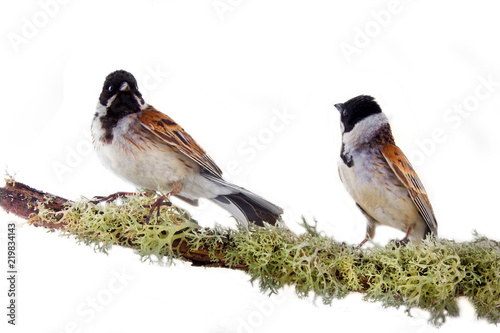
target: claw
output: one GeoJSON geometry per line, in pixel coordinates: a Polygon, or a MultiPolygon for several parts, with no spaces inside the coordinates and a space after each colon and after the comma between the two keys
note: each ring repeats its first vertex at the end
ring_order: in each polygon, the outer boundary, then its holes
{"type": "Polygon", "coordinates": [[[408,244],[410,240],[408,238],[404,238],[401,240],[395,240],[393,241],[395,245],[396,248],[402,247],[407,245],[408,244]]]}
{"type": "Polygon", "coordinates": [[[157,209],[157,222],[159,222],[160,208],[163,206],[169,206],[173,205],[169,202],[165,202],[166,197],[170,194],[166,194],[168,195],[163,195],[159,198],[156,200],[154,204],[150,206],[151,208],[146,218],[142,223],[143,225],[145,224],[149,224],[152,215],[155,209],[156,211],[157,209]]]}
{"type": "Polygon", "coordinates": [[[180,181],[174,181],[173,183],[173,187],[172,191],[165,195],[163,195],[159,198],[157,199],[153,205],[151,205],[151,208],[146,218],[142,224],[149,224],[152,215],[155,209],[156,211],[157,209],[157,222],[159,222],[160,208],[165,205],[170,206],[172,205],[171,202],[165,202],[165,200],[167,196],[171,196],[180,193],[182,190],[182,185],[180,181]]]}
{"type": "Polygon", "coordinates": [[[414,227],[410,226],[405,236],[402,240],[394,240],[394,243],[397,248],[404,246],[405,246],[410,242],[409,237],[410,234],[414,227]]]}
{"type": "Polygon", "coordinates": [[[117,198],[129,196],[135,194],[132,192],[117,192],[107,196],[96,196],[93,198],[95,199],[90,201],[91,203],[96,204],[103,202],[110,202],[116,200],[117,198]]]}

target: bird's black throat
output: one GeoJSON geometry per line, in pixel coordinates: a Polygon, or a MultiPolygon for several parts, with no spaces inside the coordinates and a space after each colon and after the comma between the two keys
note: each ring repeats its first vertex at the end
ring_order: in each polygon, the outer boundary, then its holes
{"type": "Polygon", "coordinates": [[[102,128],[105,132],[103,140],[106,143],[111,143],[113,139],[113,130],[116,126],[119,120],[126,116],[130,114],[139,112],[142,108],[132,92],[126,91],[119,93],[109,107],[107,107],[105,115],[101,117],[102,128]]]}
{"type": "Polygon", "coordinates": [[[351,168],[354,164],[352,157],[345,152],[345,145],[343,142],[342,144],[340,156],[343,161],[347,167],[351,168]]]}

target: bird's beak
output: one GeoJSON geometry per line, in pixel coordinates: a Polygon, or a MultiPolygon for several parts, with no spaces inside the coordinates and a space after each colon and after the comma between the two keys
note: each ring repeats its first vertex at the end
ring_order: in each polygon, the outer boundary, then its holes
{"type": "Polygon", "coordinates": [[[121,85],[119,90],[122,91],[131,91],[129,84],[127,82],[123,82],[122,85],[121,85]]]}
{"type": "Polygon", "coordinates": [[[344,108],[344,107],[343,103],[339,103],[334,105],[339,112],[342,112],[344,108]]]}

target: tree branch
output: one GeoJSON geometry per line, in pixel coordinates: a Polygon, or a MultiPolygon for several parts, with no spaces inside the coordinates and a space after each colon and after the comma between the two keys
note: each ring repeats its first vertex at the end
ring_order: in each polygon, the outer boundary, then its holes
{"type": "Polygon", "coordinates": [[[75,236],[77,240],[106,251],[112,244],[136,249],[142,257],[177,258],[188,261],[197,266],[229,268],[248,272],[252,281],[258,281],[263,291],[275,292],[286,285],[294,286],[298,296],[306,296],[311,292],[322,298],[324,303],[329,303],[335,298],[341,298],[352,292],[364,292],[366,300],[382,302],[386,306],[417,308],[429,310],[432,324],[441,325],[446,317],[458,315],[457,297],[467,297],[475,307],[477,316],[493,323],[500,323],[500,243],[485,237],[476,236],[472,242],[457,243],[451,240],[439,239],[425,242],[418,246],[395,247],[393,243],[383,247],[377,246],[359,251],[335,241],[319,233],[314,226],[303,223],[306,233],[298,236],[284,227],[269,226],[265,228],[251,227],[250,230],[202,229],[187,213],[172,205],[163,206],[158,218],[147,225],[142,224],[154,199],[137,195],[124,198],[120,203],[113,202],[102,205],[96,205],[85,200],[75,202],[37,190],[12,180],[7,180],[6,186],[0,189],[0,204],[6,211],[28,220],[33,225],[57,230],[75,236]]]}
{"type": "MultiPolygon", "coordinates": [[[[27,220],[38,214],[40,205],[44,205],[44,207],[54,213],[63,212],[68,204],[73,204],[74,202],[61,197],[32,188],[22,183],[9,179],[4,187],[0,189],[0,206],[7,212],[27,220]]],[[[229,268],[229,266],[225,260],[223,255],[219,255],[216,262],[211,258],[209,249],[205,247],[195,248],[186,242],[174,241],[172,245],[178,249],[178,254],[179,258],[189,262],[196,266],[218,267],[229,268]]],[[[67,223],[63,221],[59,223],[50,220],[38,219],[31,224],[50,229],[65,231],[67,223]]],[[[249,268],[243,264],[234,264],[230,268],[245,271],[249,268]]],[[[61,214],[55,214],[57,221],[61,218],[61,214]]],[[[127,246],[127,244],[121,246],[138,249],[131,245],[127,246]]]]}

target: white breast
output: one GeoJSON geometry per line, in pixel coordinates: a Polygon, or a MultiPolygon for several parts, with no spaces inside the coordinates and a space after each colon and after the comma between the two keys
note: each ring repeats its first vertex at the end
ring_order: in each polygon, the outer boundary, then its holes
{"type": "Polygon", "coordinates": [[[406,232],[408,227],[418,222],[422,219],[409,195],[407,190],[390,170],[382,156],[377,156],[373,150],[368,149],[353,155],[353,166],[350,168],[345,165],[341,159],[339,162],[339,173],[342,181],[349,193],[358,204],[371,216],[381,224],[391,226],[406,232]]]}
{"type": "Polygon", "coordinates": [[[139,113],[127,115],[118,121],[117,125],[113,130],[113,139],[111,143],[104,143],[102,139],[105,133],[101,126],[99,116],[94,119],[92,126],[92,131],[95,149],[104,166],[123,178],[145,189],[170,191],[173,182],[184,178],[195,171],[199,173],[199,168],[196,163],[176,152],[167,145],[162,143],[153,134],[142,128],[139,122],[139,113]]]}

